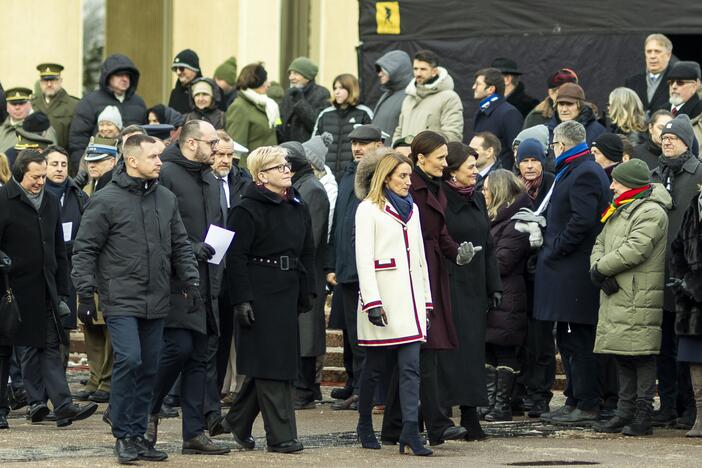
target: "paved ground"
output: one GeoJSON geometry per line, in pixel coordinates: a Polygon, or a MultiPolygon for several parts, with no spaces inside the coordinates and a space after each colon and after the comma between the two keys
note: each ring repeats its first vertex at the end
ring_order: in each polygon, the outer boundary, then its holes
{"type": "MultiPolygon", "coordinates": [[[[232,454],[215,457],[180,455],[180,419],[162,420],[158,446],[169,453],[168,467],[221,466],[257,467],[262,466],[395,466],[399,463],[409,466],[578,466],[597,465],[609,467],[702,467],[702,439],[685,439],[684,431],[656,430],[654,437],[628,438],[621,436],[603,436],[584,429],[564,430],[523,420],[507,423],[486,424],[486,431],[492,437],[482,442],[450,442],[435,448],[435,455],[430,459],[398,455],[396,447],[385,447],[378,451],[363,450],[355,441],[356,414],[349,412],[334,412],[326,402],[311,410],[297,412],[300,437],[306,448],[302,454],[280,455],[265,452],[265,440],[261,420],[257,422],[253,432],[257,438],[257,449],[251,452],[240,451],[228,435],[219,436],[217,440],[232,447],[232,454]]],[[[96,416],[63,429],[56,429],[52,423],[30,425],[18,411],[12,415],[10,431],[0,431],[0,463],[1,467],[104,467],[117,465],[112,455],[113,439],[106,425],[96,416]]],[[[71,371],[73,383],[78,380],[79,374],[71,371]]],[[[380,416],[376,416],[376,428],[380,427],[380,416]]],[[[101,405],[100,414],[106,405],[101,405]]]]}

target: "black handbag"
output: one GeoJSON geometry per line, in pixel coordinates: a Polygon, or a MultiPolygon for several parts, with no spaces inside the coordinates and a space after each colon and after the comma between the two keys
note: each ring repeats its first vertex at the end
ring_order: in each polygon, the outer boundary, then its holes
{"type": "Polygon", "coordinates": [[[21,317],[19,308],[9,282],[9,271],[11,264],[11,259],[4,252],[0,251],[0,273],[2,277],[2,295],[0,298],[0,341],[11,341],[16,333],[21,321],[21,317]]]}

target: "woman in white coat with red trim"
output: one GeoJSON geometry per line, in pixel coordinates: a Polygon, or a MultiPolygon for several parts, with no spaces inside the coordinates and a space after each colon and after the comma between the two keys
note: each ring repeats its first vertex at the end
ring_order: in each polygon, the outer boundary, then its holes
{"type": "Polygon", "coordinates": [[[365,175],[370,171],[358,169],[356,180],[356,195],[363,200],[357,210],[355,221],[355,249],[360,288],[359,312],[357,317],[359,345],[366,347],[366,359],[360,383],[358,436],[364,448],[381,448],[373,431],[371,415],[374,391],[381,374],[386,370],[387,353],[396,353],[400,376],[400,403],[402,411],[403,428],[399,440],[401,454],[407,444],[416,455],[431,455],[432,451],[421,444],[418,432],[418,415],[420,372],[420,344],[426,340],[427,310],[432,308],[431,293],[418,210],[409,192],[412,163],[408,158],[390,149],[382,149],[375,155],[366,156],[361,164],[377,164],[370,180],[365,175]]]}

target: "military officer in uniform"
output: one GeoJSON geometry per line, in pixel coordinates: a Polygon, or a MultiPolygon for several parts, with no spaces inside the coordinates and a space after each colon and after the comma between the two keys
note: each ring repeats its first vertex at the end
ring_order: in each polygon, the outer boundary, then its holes
{"type": "Polygon", "coordinates": [[[79,99],[68,94],[62,86],[63,81],[61,75],[64,68],[62,65],[53,63],[43,63],[37,66],[40,76],[40,83],[41,92],[33,97],[31,101],[32,107],[34,111],[40,111],[48,116],[52,127],[56,133],[56,141],[59,146],[67,148],[68,142],[69,127],[79,99]]]}
{"type": "Polygon", "coordinates": [[[16,139],[15,145],[7,150],[5,154],[6,154],[10,168],[13,166],[19,152],[25,149],[35,149],[40,151],[55,143],[52,140],[43,136],[26,130],[21,125],[15,129],[16,139]]]}

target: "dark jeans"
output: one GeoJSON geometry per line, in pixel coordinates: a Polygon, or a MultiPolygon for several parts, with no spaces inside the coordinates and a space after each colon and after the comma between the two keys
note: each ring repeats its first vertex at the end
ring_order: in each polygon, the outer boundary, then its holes
{"type": "Polygon", "coordinates": [[[357,322],[359,293],[359,282],[351,283],[338,284],[334,290],[341,292],[346,326],[346,331],[352,354],[353,364],[353,389],[354,394],[358,394],[360,383],[360,378],[365,357],[365,348],[358,346],[357,322]]]}
{"type": "Polygon", "coordinates": [[[529,317],[524,364],[522,371],[524,384],[528,398],[533,401],[543,401],[550,402],[553,396],[552,389],[555,382],[556,368],[556,354],[555,341],[553,333],[554,323],[550,321],[541,321],[529,317]]]}
{"type": "Polygon", "coordinates": [[[47,393],[53,406],[57,410],[73,401],[69,389],[63,364],[63,357],[60,339],[53,316],[49,314],[45,319],[46,335],[46,343],[44,348],[24,346],[20,354],[23,379],[29,405],[30,404],[46,402],[47,393]]]}
{"type": "MultiPolygon", "coordinates": [[[[438,350],[422,349],[420,353],[420,393],[421,415],[427,429],[428,436],[431,441],[440,441],[445,430],[454,425],[445,413],[444,404],[440,399],[437,365],[438,350]]],[[[395,367],[390,383],[383,420],[382,433],[383,438],[398,440],[401,431],[402,425],[401,403],[399,399],[399,376],[398,367],[395,367]]]]}
{"type": "Polygon", "coordinates": [[[656,389],[656,355],[629,356],[622,356],[618,355],[613,357],[616,363],[618,378],[618,396],[617,415],[623,418],[633,418],[636,407],[636,402],[640,401],[644,402],[652,409],[653,401],[656,389]]]}
{"type": "Polygon", "coordinates": [[[557,341],[566,376],[566,388],[563,394],[567,397],[566,404],[570,406],[576,406],[583,411],[591,411],[599,408],[600,402],[600,397],[597,377],[599,373],[597,358],[593,352],[595,337],[595,325],[589,325],[559,322],[557,326],[557,341]]]}
{"type": "Polygon", "coordinates": [[[387,370],[388,354],[396,354],[399,377],[399,395],[402,418],[402,422],[418,422],[418,411],[420,387],[420,343],[416,342],[392,347],[366,347],[366,359],[361,378],[358,410],[361,417],[371,418],[376,387],[387,370]]]}
{"type": "Polygon", "coordinates": [[[491,343],[485,343],[485,349],[486,363],[491,365],[494,367],[508,367],[512,369],[517,373],[520,371],[519,347],[515,346],[503,346],[491,343]]]}
{"type": "Polygon", "coordinates": [[[190,440],[203,432],[205,428],[204,415],[204,410],[207,376],[208,336],[191,330],[172,328],[166,328],[163,334],[163,342],[150,412],[152,415],[160,412],[163,400],[175,382],[179,374],[181,375],[180,398],[182,413],[182,436],[184,441],[190,440]]]}
{"type": "Polygon", "coordinates": [[[114,356],[112,376],[112,390],[110,394],[110,403],[112,422],[112,433],[117,438],[143,436],[146,430],[150,404],[157,372],[163,332],[164,319],[150,320],[127,316],[107,316],[105,320],[111,337],[114,356]]]}

